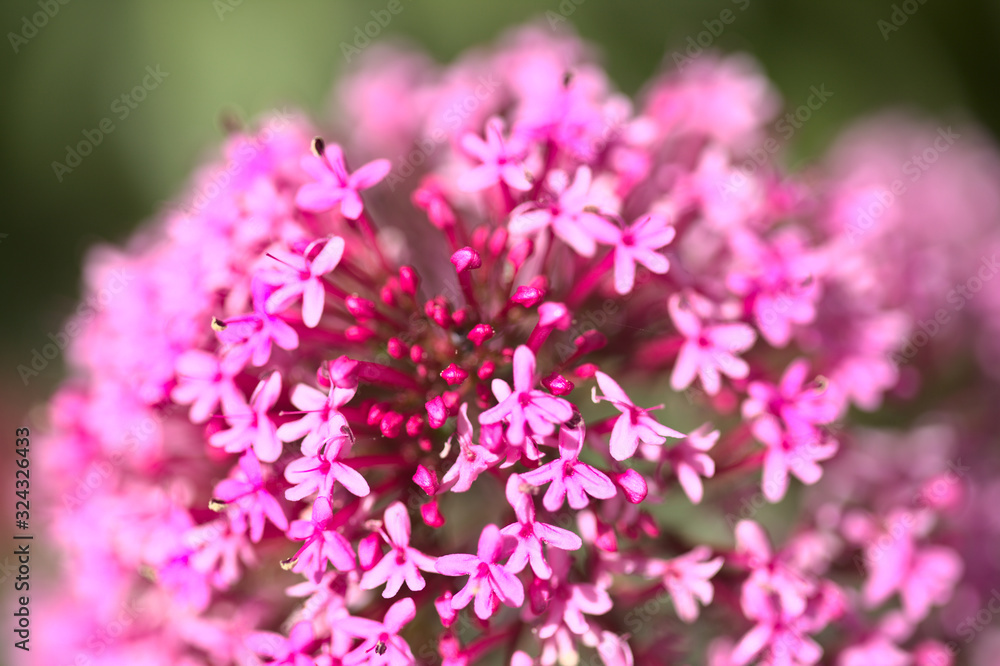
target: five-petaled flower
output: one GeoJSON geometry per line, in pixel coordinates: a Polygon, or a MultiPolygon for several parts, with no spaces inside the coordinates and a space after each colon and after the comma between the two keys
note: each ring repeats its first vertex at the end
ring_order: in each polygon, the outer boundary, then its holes
{"type": "Polygon", "coordinates": [[[483,530],[479,539],[477,555],[463,554],[450,554],[439,557],[435,565],[438,572],[450,576],[469,576],[467,583],[452,599],[452,608],[457,610],[465,607],[475,598],[474,610],[477,617],[486,620],[496,611],[500,603],[519,608],[524,603],[524,590],[522,582],[503,565],[498,563],[503,554],[505,538],[495,524],[488,524],[483,530]]]}
{"type": "Polygon", "coordinates": [[[749,373],[749,364],[736,355],[752,347],[756,337],[752,328],[745,323],[735,322],[706,325],[680,294],[675,294],[667,301],[671,317],[684,340],[671,376],[671,387],[678,391],[689,387],[696,376],[700,377],[703,388],[710,395],[718,394],[721,386],[720,373],[734,379],[744,379],[749,373]]]}
{"type": "Polygon", "coordinates": [[[504,380],[494,379],[492,383],[492,391],[500,403],[479,415],[479,422],[483,425],[491,425],[506,419],[509,423],[506,435],[509,442],[516,447],[521,446],[529,435],[543,437],[553,434],[556,425],[569,421],[573,414],[572,405],[567,401],[534,388],[537,379],[535,374],[536,364],[534,353],[524,344],[515,349],[513,357],[513,390],[504,380]]]}
{"type": "Polygon", "coordinates": [[[351,616],[337,619],[338,629],[353,636],[363,639],[362,643],[343,657],[341,663],[345,666],[411,666],[415,663],[414,656],[408,644],[399,634],[403,627],[416,617],[416,607],[412,598],[404,598],[394,603],[386,612],[382,622],[351,616]]]}
{"type": "Polygon", "coordinates": [[[300,188],[295,199],[296,205],[303,210],[317,213],[327,211],[339,205],[341,214],[347,219],[354,220],[360,217],[363,211],[363,203],[359,191],[372,187],[384,179],[391,169],[391,161],[384,159],[377,159],[362,166],[352,173],[348,173],[342,149],[337,143],[325,144],[320,140],[315,140],[313,153],[303,156],[300,166],[317,182],[307,183],[300,188]]]}
{"type": "Polygon", "coordinates": [[[665,216],[653,212],[640,217],[630,225],[623,227],[602,219],[591,234],[598,240],[613,247],[614,259],[613,279],[616,292],[623,295],[631,292],[635,283],[636,263],[640,264],[653,273],[663,275],[669,270],[669,261],[664,255],[657,251],[671,242],[677,232],[665,216]]]}
{"type": "Polygon", "coordinates": [[[397,501],[386,508],[384,516],[384,531],[382,535],[391,548],[374,567],[365,573],[361,579],[360,584],[361,589],[373,589],[384,583],[386,584],[382,597],[391,598],[397,594],[404,581],[413,592],[424,589],[426,583],[419,571],[435,572],[435,560],[410,546],[411,524],[405,505],[397,501]]]}
{"type": "Polygon", "coordinates": [[[262,281],[277,288],[266,300],[265,308],[271,313],[285,311],[292,302],[301,297],[302,301],[302,320],[307,327],[314,328],[318,325],[323,313],[326,294],[326,289],[323,276],[335,269],[343,256],[345,245],[344,238],[336,236],[326,239],[320,239],[309,244],[302,254],[283,252],[276,250],[268,253],[268,257],[272,259],[276,265],[260,270],[257,274],[262,281]],[[309,258],[316,246],[321,248],[314,257],[309,258]]]}
{"type": "Polygon", "coordinates": [[[604,396],[595,396],[595,401],[604,400],[612,403],[622,414],[616,420],[611,433],[610,444],[610,451],[613,458],[620,461],[628,459],[635,453],[640,441],[644,444],[663,444],[667,437],[682,438],[683,434],[659,423],[647,413],[663,407],[642,408],[635,406],[616,381],[604,373],[599,371],[594,375],[604,396]]]}

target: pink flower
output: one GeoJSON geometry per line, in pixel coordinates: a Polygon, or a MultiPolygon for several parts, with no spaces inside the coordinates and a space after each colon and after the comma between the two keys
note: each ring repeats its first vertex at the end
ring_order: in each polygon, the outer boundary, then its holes
{"type": "Polygon", "coordinates": [[[344,254],[345,242],[342,237],[334,236],[327,239],[320,239],[309,244],[301,255],[275,251],[267,255],[277,263],[276,267],[258,271],[257,275],[263,281],[278,288],[268,298],[265,306],[268,311],[274,313],[283,312],[295,299],[302,297],[302,321],[308,328],[314,328],[318,325],[322,315],[325,301],[326,291],[322,277],[336,268],[344,254]],[[310,260],[309,256],[315,247],[322,247],[317,255],[310,260]]]}
{"type": "Polygon", "coordinates": [[[662,425],[648,415],[649,411],[662,408],[662,404],[652,408],[640,408],[634,405],[631,400],[614,380],[605,373],[598,371],[595,375],[598,384],[604,395],[600,397],[595,396],[595,402],[599,399],[609,401],[623,414],[616,419],[611,433],[610,444],[610,451],[613,458],[620,461],[628,459],[634,455],[639,443],[661,445],[666,441],[666,437],[685,437],[682,433],[662,425]]]}
{"type": "Polygon", "coordinates": [[[866,578],[862,591],[865,605],[872,609],[885,602],[895,592],[899,592],[905,617],[914,624],[924,620],[933,605],[942,605],[949,600],[963,570],[962,559],[951,549],[944,546],[930,545],[918,546],[914,540],[919,518],[909,511],[896,510],[886,518],[884,531],[875,534],[865,549],[866,578]]]}
{"type": "Polygon", "coordinates": [[[552,569],[546,561],[542,549],[543,543],[562,550],[576,550],[582,547],[582,541],[578,536],[567,530],[535,520],[535,509],[533,499],[521,489],[522,479],[516,474],[512,474],[507,480],[506,493],[508,501],[515,511],[518,521],[501,529],[500,534],[516,539],[516,546],[506,565],[507,569],[513,573],[520,573],[530,562],[532,570],[538,578],[547,579],[552,576],[552,569]]]}
{"type": "Polygon", "coordinates": [[[335,481],[339,482],[343,487],[356,496],[365,498],[370,492],[369,485],[358,471],[339,460],[340,456],[349,452],[351,445],[351,435],[347,432],[329,439],[324,447],[313,456],[306,456],[295,460],[288,464],[284,471],[285,479],[294,485],[285,491],[286,500],[296,501],[315,493],[327,498],[331,497],[335,481]]]}
{"type": "Polygon", "coordinates": [[[191,404],[190,418],[193,423],[203,423],[208,420],[215,408],[221,404],[224,412],[235,413],[243,403],[243,397],[234,383],[234,373],[224,371],[217,356],[206,351],[193,349],[186,352],[177,359],[176,368],[178,384],[171,390],[171,399],[180,404],[191,404]]]}
{"type": "Polygon", "coordinates": [[[270,520],[278,529],[285,531],[288,527],[288,521],[279,503],[266,489],[262,475],[260,463],[255,455],[248,451],[240,458],[238,472],[234,478],[224,480],[215,486],[214,499],[226,504],[237,502],[241,513],[250,517],[251,539],[255,544],[261,540],[265,523],[265,518],[270,520]]]}
{"type": "Polygon", "coordinates": [[[464,403],[460,406],[457,421],[457,431],[455,435],[459,445],[459,452],[455,462],[442,478],[440,487],[437,492],[443,492],[450,491],[459,493],[468,491],[478,475],[499,461],[501,457],[489,451],[485,446],[472,443],[473,427],[467,415],[468,405],[464,403]]]}
{"type": "Polygon", "coordinates": [[[753,435],[767,446],[763,465],[762,486],[765,497],[772,502],[780,502],[787,490],[789,473],[808,485],[816,483],[822,477],[822,469],[818,463],[832,458],[836,453],[839,446],[838,442],[825,432],[812,427],[799,425],[787,430],[780,429],[775,420],[762,419],[755,422],[752,428],[753,435]]]}
{"type": "Polygon", "coordinates": [[[293,405],[304,412],[303,416],[298,420],[282,424],[277,431],[278,438],[285,442],[291,442],[302,438],[301,448],[304,455],[315,456],[323,444],[332,438],[344,436],[343,429],[348,427],[346,420],[339,410],[353,398],[356,392],[356,386],[351,388],[342,388],[331,382],[330,391],[326,394],[310,386],[301,383],[293,389],[290,398],[293,405]]]}
{"type": "Polygon", "coordinates": [[[259,279],[254,279],[252,283],[253,313],[230,318],[214,324],[217,337],[223,345],[222,372],[235,376],[249,362],[258,367],[265,365],[271,357],[272,344],[289,351],[298,348],[299,338],[295,330],[279,317],[267,311],[265,304],[274,289],[259,279]]]}
{"type": "Polygon", "coordinates": [[[650,560],[643,568],[644,576],[661,578],[672,599],[678,615],[684,622],[691,623],[697,619],[699,612],[697,601],[707,606],[713,602],[714,590],[709,580],[721,569],[724,560],[721,556],[710,560],[711,551],[708,547],[700,546],[685,554],[669,560],[650,560]]]}
{"type": "Polygon", "coordinates": [[[464,587],[452,598],[452,607],[457,610],[465,607],[475,598],[474,608],[476,616],[483,620],[488,619],[496,610],[500,603],[518,608],[524,603],[524,590],[521,581],[504,566],[498,563],[502,554],[504,538],[496,526],[489,523],[483,530],[479,539],[477,555],[459,554],[444,555],[438,558],[436,568],[439,573],[450,576],[468,575],[469,579],[464,587]]]}
{"type": "Polygon", "coordinates": [[[386,612],[382,622],[358,617],[346,617],[338,620],[338,629],[364,640],[361,644],[344,656],[341,663],[345,666],[411,666],[416,662],[409,646],[399,635],[402,628],[416,617],[416,609],[414,601],[409,598],[404,598],[393,604],[386,612]]]}
{"type": "Polygon", "coordinates": [[[578,459],[583,439],[583,432],[562,428],[559,434],[559,458],[521,475],[523,481],[534,486],[540,486],[551,483],[543,498],[543,505],[549,512],[557,511],[567,499],[571,509],[582,509],[589,504],[588,495],[597,499],[608,499],[615,496],[617,492],[615,485],[604,473],[578,459]]]}
{"type": "Polygon", "coordinates": [[[419,570],[435,572],[435,560],[409,546],[411,531],[411,522],[404,503],[396,501],[385,510],[383,537],[391,548],[374,567],[364,574],[360,582],[360,588],[368,590],[386,584],[382,597],[391,598],[397,594],[404,581],[413,592],[423,590],[426,584],[419,570]]]}
{"type": "Polygon", "coordinates": [[[307,621],[301,621],[293,626],[287,638],[277,633],[260,631],[254,632],[247,637],[246,645],[254,654],[272,659],[268,663],[272,666],[316,666],[316,662],[310,655],[316,648],[319,642],[314,633],[311,623],[307,621]]]}
{"type": "Polygon", "coordinates": [[[671,378],[671,386],[678,391],[686,389],[698,375],[703,387],[709,395],[715,395],[720,389],[720,373],[735,379],[745,378],[749,372],[748,363],[736,356],[753,346],[756,335],[748,325],[741,323],[725,323],[706,326],[685,302],[681,295],[673,294],[668,303],[672,320],[685,340],[678,356],[671,378]]]}
{"type": "Polygon", "coordinates": [[[479,422],[483,425],[491,425],[507,419],[509,425],[506,435],[512,445],[520,447],[529,435],[545,437],[553,433],[556,425],[568,421],[574,413],[569,402],[533,388],[536,382],[535,367],[535,355],[527,346],[521,345],[515,350],[513,358],[513,390],[504,380],[494,379],[492,383],[493,394],[500,403],[479,415],[479,422]]]}
{"type": "Polygon", "coordinates": [[[653,213],[641,216],[626,228],[611,224],[603,218],[592,233],[598,240],[612,246],[614,254],[614,281],[615,289],[618,294],[627,294],[632,291],[635,281],[635,267],[638,262],[654,274],[665,274],[669,269],[669,260],[657,251],[671,242],[677,233],[675,229],[664,216],[653,213]]]}
{"type": "Polygon", "coordinates": [[[522,142],[516,138],[508,143],[503,139],[504,123],[498,116],[487,120],[485,133],[486,141],[471,133],[465,134],[461,140],[461,147],[470,155],[482,162],[479,166],[462,174],[458,180],[458,188],[467,191],[479,191],[501,182],[516,190],[525,191],[531,189],[531,184],[526,176],[522,161],[526,152],[522,142]]]}
{"type": "Polygon", "coordinates": [[[209,440],[213,446],[221,447],[230,452],[242,452],[252,447],[255,455],[263,462],[274,462],[280,457],[282,447],[277,435],[277,429],[268,413],[279,399],[281,392],[281,373],[274,371],[258,384],[251,397],[249,405],[244,402],[231,413],[226,413],[226,421],[230,429],[215,433],[209,440]]]}
{"type": "Polygon", "coordinates": [[[806,386],[805,381],[809,371],[809,362],[804,359],[797,359],[788,365],[778,385],[763,381],[751,381],[747,387],[748,398],[743,402],[742,411],[744,419],[753,420],[767,420],[780,419],[782,427],[789,428],[827,424],[835,420],[840,410],[840,401],[834,396],[828,380],[819,378],[806,386]]]}
{"type": "Polygon", "coordinates": [[[707,453],[718,441],[720,434],[719,430],[711,430],[710,424],[705,424],[688,434],[686,438],[663,453],[672,466],[679,482],[691,502],[697,504],[701,502],[704,490],[701,477],[710,478],[715,474],[715,462],[707,453]]]}
{"type": "Polygon", "coordinates": [[[336,530],[342,520],[333,515],[330,499],[321,496],[316,499],[312,508],[312,517],[308,520],[297,520],[291,523],[287,533],[290,539],[305,542],[293,556],[282,563],[283,567],[310,577],[318,583],[326,569],[326,563],[330,561],[339,571],[349,571],[355,568],[355,554],[346,538],[336,530]]]}
{"type": "Polygon", "coordinates": [[[592,173],[588,167],[580,166],[571,183],[566,173],[560,171],[552,172],[546,182],[554,196],[553,200],[540,203],[532,201],[520,205],[511,212],[508,229],[513,235],[534,235],[545,229],[551,229],[553,234],[572,248],[578,254],[585,257],[591,257],[595,255],[597,234],[603,226],[610,226],[598,213],[594,203],[595,195],[591,193],[592,173]]]}
{"type": "Polygon", "coordinates": [[[302,156],[301,166],[316,182],[304,184],[299,190],[295,199],[296,205],[303,210],[318,213],[327,211],[339,205],[341,214],[347,219],[354,220],[361,216],[364,207],[359,191],[372,187],[384,179],[391,169],[391,163],[385,159],[374,160],[362,166],[352,173],[348,174],[342,149],[337,143],[326,144],[318,140],[314,144],[317,153],[302,156]]]}
{"type": "Polygon", "coordinates": [[[757,599],[762,595],[774,594],[779,598],[781,607],[793,616],[801,614],[805,609],[808,597],[814,591],[815,585],[792,566],[786,553],[775,554],[772,550],[768,537],[758,523],[743,519],[735,527],[737,554],[752,572],[743,587],[743,596],[751,595],[752,599],[757,599]]]}

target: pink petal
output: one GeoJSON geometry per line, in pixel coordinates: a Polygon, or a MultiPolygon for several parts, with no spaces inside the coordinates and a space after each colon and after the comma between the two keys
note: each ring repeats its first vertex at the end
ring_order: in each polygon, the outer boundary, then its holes
{"type": "Polygon", "coordinates": [[[312,261],[310,267],[310,271],[313,276],[321,276],[334,270],[342,259],[345,247],[345,242],[343,238],[338,236],[334,236],[328,240],[321,251],[312,261]]]}
{"type": "Polygon", "coordinates": [[[535,357],[530,348],[525,345],[519,345],[515,351],[513,357],[513,370],[514,390],[520,392],[530,391],[533,387],[535,382],[535,357]]]}
{"type": "Polygon", "coordinates": [[[405,547],[409,545],[411,530],[411,522],[405,505],[401,502],[397,501],[390,505],[385,511],[385,528],[393,544],[398,547],[405,547]]]}
{"type": "Polygon", "coordinates": [[[377,159],[362,166],[352,173],[349,179],[349,185],[352,189],[359,190],[370,188],[384,179],[387,174],[391,171],[392,165],[390,161],[386,159],[377,159]]]}

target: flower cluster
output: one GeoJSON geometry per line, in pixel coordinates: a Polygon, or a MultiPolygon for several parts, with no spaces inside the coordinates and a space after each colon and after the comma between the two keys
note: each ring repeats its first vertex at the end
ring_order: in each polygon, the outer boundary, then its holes
{"type": "Polygon", "coordinates": [[[799,179],[750,159],[777,107],[777,94],[747,59],[710,56],[655,79],[637,104],[617,92],[577,39],[528,28],[447,68],[432,67],[418,55],[373,47],[363,68],[342,83],[337,127],[319,130],[303,117],[281,116],[227,138],[223,159],[198,172],[193,192],[121,250],[101,249],[87,263],[87,288],[97,289],[112,270],[134,275],[129,287],[73,340],[72,375],[51,401],[43,464],[55,489],[49,530],[63,562],[60,582],[42,595],[39,663],[308,666],[508,663],[515,666],[668,664],[911,664],[950,664],[960,630],[933,618],[985,603],[977,591],[997,569],[987,556],[965,558],[969,540],[1000,545],[1000,523],[969,514],[963,499],[981,477],[948,461],[982,449],[995,413],[922,423],[903,431],[848,426],[846,415],[916,395],[965,347],[995,358],[1000,296],[967,297],[953,310],[949,290],[977,275],[981,289],[1000,239],[999,159],[987,149],[955,143],[908,193],[892,186],[910,151],[935,146],[935,132],[891,121],[846,136],[824,167],[799,179]],[[654,620],[645,610],[663,600],[674,609],[654,620]]]}

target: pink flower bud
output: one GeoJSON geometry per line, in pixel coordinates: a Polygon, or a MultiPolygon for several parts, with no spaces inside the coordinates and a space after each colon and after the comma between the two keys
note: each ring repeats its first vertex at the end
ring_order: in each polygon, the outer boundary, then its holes
{"type": "Polygon", "coordinates": [[[470,247],[465,247],[455,252],[451,257],[451,262],[455,268],[456,272],[461,273],[482,267],[482,260],[479,252],[470,247]]]}
{"type": "Polygon", "coordinates": [[[468,373],[454,363],[452,363],[441,372],[441,376],[450,386],[459,385],[467,379],[468,373]]]}

